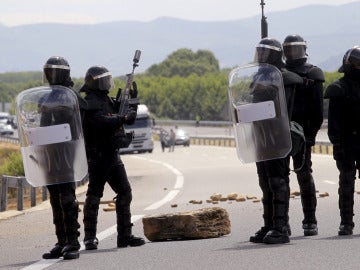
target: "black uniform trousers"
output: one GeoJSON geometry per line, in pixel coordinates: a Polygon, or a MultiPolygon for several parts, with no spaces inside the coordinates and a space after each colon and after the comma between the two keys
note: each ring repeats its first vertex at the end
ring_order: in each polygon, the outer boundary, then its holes
{"type": "MultiPolygon", "coordinates": [[[[354,213],[353,209],[354,203],[354,197],[355,185],[356,173],[358,169],[360,172],[360,150],[355,153],[349,153],[345,155],[336,155],[336,165],[339,171],[339,186],[338,190],[339,198],[339,205],[341,220],[341,225],[349,225],[354,226],[353,219],[354,213]]],[[[334,147],[334,153],[339,152],[336,145],[334,147]]],[[[343,151],[343,149],[340,149],[340,152],[343,151]]]]}
{"type": "Polygon", "coordinates": [[[76,199],[75,190],[75,182],[70,182],[68,183],[56,184],[47,186],[50,196],[50,203],[52,208],[53,216],[53,222],[55,226],[55,232],[57,236],[59,245],[63,245],[67,243],[74,243],[78,242],[77,239],[80,234],[78,230],[80,228],[80,224],[78,222],[78,203],[76,199]]]}
{"type": "Polygon", "coordinates": [[[132,192],[131,188],[124,165],[119,155],[117,150],[103,151],[92,150],[88,152],[89,181],[84,210],[84,218],[85,240],[90,239],[94,239],[96,235],[96,230],[98,211],[100,200],[103,196],[105,184],[108,183],[114,192],[117,194],[116,199],[116,208],[118,231],[120,233],[126,228],[131,228],[131,221],[130,204],[132,200],[132,192]]]}
{"type": "Polygon", "coordinates": [[[280,230],[288,224],[288,220],[289,198],[290,194],[289,181],[289,157],[284,158],[258,162],[256,164],[260,187],[263,193],[263,210],[264,226],[270,228],[275,228],[280,230]]]}
{"type": "Polygon", "coordinates": [[[315,183],[312,175],[313,169],[312,171],[311,150],[312,145],[306,142],[305,149],[305,154],[301,152],[291,158],[293,158],[293,166],[296,173],[298,182],[300,189],[302,206],[304,215],[303,224],[307,224],[309,223],[313,224],[317,224],[317,220],[315,215],[317,203],[315,183]]]}

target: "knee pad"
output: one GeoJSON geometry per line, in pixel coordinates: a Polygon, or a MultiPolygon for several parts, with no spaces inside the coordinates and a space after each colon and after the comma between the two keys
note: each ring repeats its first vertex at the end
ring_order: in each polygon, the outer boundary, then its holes
{"type": "Polygon", "coordinates": [[[100,197],[93,195],[87,195],[85,201],[85,203],[86,207],[93,208],[97,208],[100,202],[100,197]]]}
{"type": "Polygon", "coordinates": [[[356,182],[354,182],[356,178],[356,171],[354,172],[346,172],[340,173],[340,185],[342,184],[348,186],[352,185],[356,182]]]}
{"type": "Polygon", "coordinates": [[[121,207],[125,206],[130,205],[130,204],[132,200],[132,196],[131,192],[127,192],[126,194],[119,194],[115,197],[116,201],[116,205],[117,207],[121,207]]]}
{"type": "Polygon", "coordinates": [[[77,210],[78,208],[78,200],[77,202],[76,197],[71,194],[62,194],[61,199],[61,203],[63,210],[76,208],[77,210]]]}
{"type": "Polygon", "coordinates": [[[284,178],[276,177],[272,177],[269,182],[272,191],[285,191],[289,188],[287,187],[288,183],[284,178]]]}
{"type": "Polygon", "coordinates": [[[269,185],[268,179],[265,177],[260,177],[259,175],[259,185],[263,192],[264,191],[265,191],[269,189],[270,188],[269,185]]]}

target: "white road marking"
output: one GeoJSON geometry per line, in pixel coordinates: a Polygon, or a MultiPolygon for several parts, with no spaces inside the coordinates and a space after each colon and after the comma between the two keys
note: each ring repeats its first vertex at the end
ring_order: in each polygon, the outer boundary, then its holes
{"type": "Polygon", "coordinates": [[[184,183],[184,179],[182,173],[177,170],[177,169],[170,165],[166,163],[161,161],[153,160],[144,157],[134,156],[132,157],[135,158],[145,160],[151,162],[160,164],[172,171],[177,177],[176,182],[174,186],[174,189],[180,189],[182,188],[184,183]]]}
{"type": "Polygon", "coordinates": [[[170,190],[169,192],[164,198],[157,202],[145,208],[144,210],[148,211],[149,210],[155,210],[174,199],[179,192],[182,187],[183,187],[184,183],[184,178],[181,172],[172,166],[164,162],[153,160],[147,158],[136,156],[133,157],[136,158],[141,159],[160,164],[166,167],[170,170],[177,176],[175,184],[173,190],[170,190]]]}
{"type": "Polygon", "coordinates": [[[56,263],[57,262],[63,260],[61,259],[55,259],[45,260],[43,259],[39,261],[26,267],[21,269],[22,270],[37,270],[44,269],[56,263]]]}
{"type": "Polygon", "coordinates": [[[179,192],[179,190],[171,190],[163,199],[145,208],[144,210],[148,211],[149,210],[153,210],[157,209],[165,204],[169,202],[176,197],[176,196],[179,192]]]}
{"type": "MultiPolygon", "coordinates": [[[[157,202],[145,208],[144,210],[154,210],[169,202],[176,197],[180,190],[183,186],[184,182],[184,177],[177,169],[166,163],[162,162],[141,157],[134,156],[134,158],[142,159],[151,162],[158,163],[166,167],[172,171],[177,177],[175,185],[174,184],[174,189],[170,191],[164,198],[157,202]]],[[[45,260],[43,259],[30,265],[20,269],[23,270],[41,270],[46,268],[64,259],[60,258],[58,259],[45,260]]],[[[103,240],[117,232],[117,225],[113,225],[113,226],[97,234],[97,237],[99,241],[103,240]]],[[[140,219],[145,215],[135,215],[131,217],[132,224],[140,219]]],[[[84,250],[86,248],[82,242],[81,246],[80,251],[84,250]]]]}
{"type": "Polygon", "coordinates": [[[333,181],[325,180],[324,181],[324,182],[332,185],[337,185],[338,183],[333,181]]]}

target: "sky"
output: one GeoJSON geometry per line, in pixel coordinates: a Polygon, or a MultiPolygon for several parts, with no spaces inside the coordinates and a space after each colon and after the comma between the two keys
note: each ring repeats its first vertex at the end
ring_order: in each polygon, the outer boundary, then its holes
{"type": "MultiPolygon", "coordinates": [[[[261,14],[260,0],[0,0],[0,24],[10,26],[48,22],[78,24],[94,24],[113,21],[140,21],[144,22],[153,20],[164,16],[196,21],[221,21],[241,19],[261,14]]],[[[340,5],[352,2],[360,2],[355,0],[264,0],[265,4],[265,14],[269,12],[282,11],[308,5],[320,4],[325,5],[340,5]]]]}

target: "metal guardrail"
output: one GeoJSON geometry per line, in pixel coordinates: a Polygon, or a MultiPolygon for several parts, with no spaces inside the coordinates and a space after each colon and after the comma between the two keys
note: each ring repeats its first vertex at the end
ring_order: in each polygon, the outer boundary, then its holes
{"type": "MultiPolygon", "coordinates": [[[[39,188],[41,191],[42,201],[47,200],[48,196],[48,192],[46,186],[38,187],[37,188],[33,187],[27,182],[25,177],[20,177],[3,175],[0,181],[1,185],[0,194],[0,212],[6,211],[8,206],[8,197],[9,195],[8,188],[16,188],[17,198],[17,210],[20,211],[24,210],[24,193],[25,189],[30,189],[30,206],[32,207],[36,206],[36,194],[39,188]]],[[[0,138],[0,142],[6,142],[16,144],[20,144],[19,138],[9,136],[5,136],[1,135],[0,138]]],[[[76,182],[76,187],[86,184],[88,180],[87,176],[83,180],[76,182]]]]}
{"type": "Polygon", "coordinates": [[[233,137],[227,137],[209,136],[191,136],[190,139],[190,145],[202,145],[217,146],[232,147],[236,147],[235,140],[233,137]]]}
{"type": "MultiPolygon", "coordinates": [[[[202,120],[198,121],[194,120],[167,120],[157,119],[155,120],[154,120],[156,125],[175,126],[185,126],[214,127],[232,127],[234,122],[230,121],[210,121],[202,120]]],[[[327,128],[328,126],[328,120],[324,118],[321,128],[327,128]]]]}
{"type": "Polygon", "coordinates": [[[9,136],[0,135],[0,140],[1,142],[5,142],[9,143],[18,144],[20,143],[19,138],[17,138],[9,136]]]}
{"type": "Polygon", "coordinates": [[[333,147],[332,143],[328,142],[316,142],[314,146],[312,148],[312,152],[315,153],[331,155],[333,154],[333,147]]]}
{"type": "Polygon", "coordinates": [[[192,120],[163,120],[159,119],[154,121],[156,125],[175,126],[189,126],[216,127],[228,127],[232,126],[232,122],[228,121],[206,121],[202,120],[197,122],[198,121],[192,120]]]}
{"type": "MultiPolygon", "coordinates": [[[[38,187],[37,188],[33,187],[27,182],[25,177],[19,177],[3,175],[1,180],[0,201],[0,212],[3,212],[7,210],[8,202],[8,194],[9,196],[8,188],[16,188],[17,192],[17,210],[20,211],[24,210],[24,192],[26,188],[30,188],[30,207],[36,206],[36,202],[37,196],[36,196],[38,189],[41,189],[41,200],[43,201],[47,200],[48,196],[48,192],[46,186],[38,187]]],[[[75,183],[77,187],[84,185],[89,181],[87,176],[82,180],[75,183]]]]}
{"type": "MultiPolygon", "coordinates": [[[[17,188],[17,210],[21,212],[24,208],[24,192],[25,188],[30,188],[30,206],[32,207],[36,206],[36,198],[37,188],[33,187],[26,181],[25,177],[18,177],[3,175],[1,183],[0,200],[0,212],[3,212],[7,210],[8,194],[8,188],[17,188]]],[[[46,187],[40,187],[42,190],[42,201],[47,200],[47,191],[46,187]]]]}
{"type": "MultiPolygon", "coordinates": [[[[230,136],[191,136],[190,139],[190,145],[202,145],[219,146],[232,147],[236,147],[236,143],[234,137],[230,136]]],[[[312,152],[315,153],[332,155],[333,153],[333,147],[331,143],[329,142],[316,142],[316,143],[312,148],[312,152]]]]}

